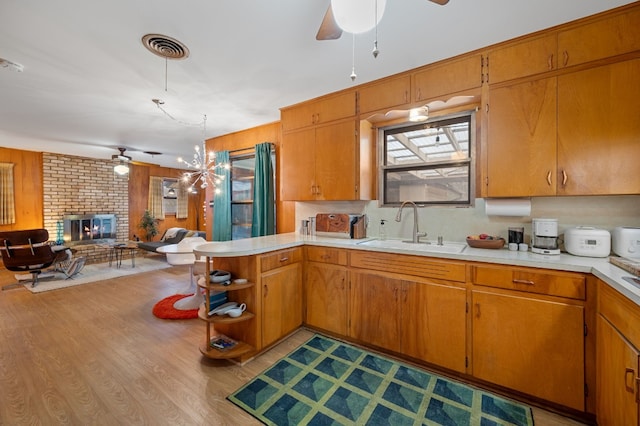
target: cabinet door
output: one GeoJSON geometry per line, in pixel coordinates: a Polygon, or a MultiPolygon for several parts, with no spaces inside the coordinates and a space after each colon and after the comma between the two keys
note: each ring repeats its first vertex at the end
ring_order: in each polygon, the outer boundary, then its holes
{"type": "Polygon", "coordinates": [[[466,342],[466,291],[462,288],[419,282],[404,282],[402,290],[402,317],[401,324],[402,330],[401,339],[402,353],[436,365],[463,373],[465,372],[466,342]]]}
{"type": "Polygon", "coordinates": [[[323,98],[316,103],[316,117],[315,124],[322,124],[341,119],[355,116],[356,112],[356,91],[350,91],[348,92],[344,92],[324,98],[323,98]]]}
{"type": "Polygon", "coordinates": [[[294,330],[302,324],[302,293],[301,289],[302,275],[301,263],[296,263],[261,274],[263,303],[262,334],[263,347],[270,345],[294,330]]]}
{"type": "Polygon", "coordinates": [[[356,120],[348,120],[316,128],[315,155],[315,164],[316,200],[353,200],[358,198],[356,189],[358,184],[357,171],[359,164],[356,148],[356,120]]]}
{"type": "Polygon", "coordinates": [[[558,77],[558,195],[640,194],[640,169],[638,159],[640,159],[640,120],[637,115],[640,110],[640,58],[568,74],[558,77]]]}
{"type": "Polygon", "coordinates": [[[329,95],[324,97],[281,109],[281,119],[282,127],[284,132],[314,125],[325,123],[336,120],[355,116],[356,112],[356,95],[355,91],[347,91],[329,95]]]}
{"type": "Polygon", "coordinates": [[[366,114],[374,111],[385,110],[398,107],[409,103],[410,99],[410,75],[407,74],[399,77],[391,78],[375,84],[370,84],[366,85],[359,90],[358,104],[359,114],[366,114]]]}
{"type": "Polygon", "coordinates": [[[557,49],[557,37],[555,33],[540,37],[528,39],[524,41],[516,43],[512,43],[492,51],[488,54],[488,82],[492,84],[513,79],[542,73],[554,70],[557,65],[555,56],[557,49]]]}
{"type": "Polygon", "coordinates": [[[306,266],[305,294],[306,302],[306,323],[311,326],[319,328],[345,336],[348,334],[348,316],[347,306],[348,302],[347,279],[347,273],[345,267],[309,262],[306,266]]]}
{"type": "Polygon", "coordinates": [[[471,89],[478,88],[482,85],[482,57],[479,53],[475,55],[465,56],[464,58],[450,61],[440,64],[429,66],[424,69],[413,74],[412,87],[414,102],[432,100],[440,96],[453,94],[471,89]]]}
{"type": "Polygon", "coordinates": [[[297,105],[281,109],[281,124],[284,132],[314,125],[315,124],[316,116],[316,106],[314,102],[306,102],[297,105]]]}
{"type": "Polygon", "coordinates": [[[478,378],[519,391],[581,411],[585,410],[584,382],[584,308],[580,306],[501,294],[472,291],[473,317],[472,321],[473,375],[478,378]]]}
{"type": "Polygon", "coordinates": [[[597,365],[596,369],[597,379],[597,416],[598,424],[602,426],[629,425],[639,425],[639,407],[636,397],[637,388],[636,379],[640,372],[638,351],[623,338],[603,316],[599,315],[597,321],[597,365]]]}
{"type": "Polygon", "coordinates": [[[555,77],[489,90],[489,94],[487,171],[488,179],[487,193],[489,197],[532,196],[544,196],[555,195],[556,145],[556,97],[557,81],[555,77]]]}
{"type": "Polygon", "coordinates": [[[400,280],[388,278],[380,275],[361,272],[350,272],[351,283],[350,294],[350,325],[349,336],[358,340],[366,342],[379,347],[396,351],[400,351],[400,312],[398,300],[402,283],[400,280]]]}
{"type": "Polygon", "coordinates": [[[640,9],[635,7],[617,15],[613,16],[563,31],[558,34],[558,47],[560,66],[570,66],[640,50],[640,9]]]}
{"type": "Polygon", "coordinates": [[[315,128],[282,134],[280,158],[280,169],[281,200],[311,200],[315,199],[315,193],[314,189],[315,179],[315,128]]]}

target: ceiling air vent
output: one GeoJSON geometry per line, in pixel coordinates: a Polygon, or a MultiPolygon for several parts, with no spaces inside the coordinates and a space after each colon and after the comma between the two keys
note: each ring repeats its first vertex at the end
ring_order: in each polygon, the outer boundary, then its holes
{"type": "Polygon", "coordinates": [[[163,58],[176,60],[185,59],[189,56],[189,49],[181,42],[173,38],[158,34],[147,34],[142,37],[142,43],[151,52],[163,58]]]}

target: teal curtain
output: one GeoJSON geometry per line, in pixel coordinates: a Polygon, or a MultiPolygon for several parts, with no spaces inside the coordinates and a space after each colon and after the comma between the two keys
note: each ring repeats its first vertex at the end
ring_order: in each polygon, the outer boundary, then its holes
{"type": "MultiPolygon", "coordinates": [[[[224,167],[216,167],[216,174],[223,177],[222,182],[215,187],[220,190],[214,193],[214,204],[213,208],[214,212],[213,229],[213,241],[227,241],[232,239],[231,204],[231,181],[230,170],[224,167]]],[[[229,155],[229,151],[216,152],[215,165],[230,164],[229,155]]]]}
{"type": "Polygon", "coordinates": [[[262,236],[275,234],[275,199],[274,176],[274,168],[272,158],[272,144],[267,142],[255,146],[255,172],[253,198],[252,237],[262,236]]]}

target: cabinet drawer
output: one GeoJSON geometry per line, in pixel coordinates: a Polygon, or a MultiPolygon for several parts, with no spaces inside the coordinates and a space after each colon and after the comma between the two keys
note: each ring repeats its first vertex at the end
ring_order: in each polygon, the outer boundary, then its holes
{"type": "Polygon", "coordinates": [[[347,265],[347,255],[346,250],[334,248],[324,247],[306,247],[306,260],[309,261],[333,264],[342,265],[347,265]]]}
{"type": "Polygon", "coordinates": [[[548,272],[539,270],[503,267],[474,266],[472,278],[474,284],[506,289],[536,293],[582,300],[586,299],[586,279],[584,275],[575,273],[565,272],[548,272]]]}
{"type": "Polygon", "coordinates": [[[421,277],[453,281],[466,282],[466,268],[464,263],[451,261],[438,260],[421,256],[401,255],[359,251],[355,251],[350,253],[350,266],[356,268],[361,268],[416,276],[421,277]]]}
{"type": "Polygon", "coordinates": [[[260,257],[261,261],[261,271],[264,272],[301,261],[303,257],[302,254],[302,248],[298,247],[296,248],[282,250],[263,255],[260,257]]]}

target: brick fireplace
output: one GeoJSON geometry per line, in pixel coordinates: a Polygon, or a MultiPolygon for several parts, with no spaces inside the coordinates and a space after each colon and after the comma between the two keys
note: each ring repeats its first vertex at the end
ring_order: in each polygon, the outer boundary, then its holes
{"type": "MultiPolygon", "coordinates": [[[[63,221],[66,216],[114,215],[116,219],[115,240],[120,241],[127,241],[129,227],[128,208],[128,176],[119,176],[113,173],[113,161],[49,153],[43,153],[44,215],[44,226],[49,232],[51,240],[55,240],[64,233],[63,221]]],[[[85,256],[88,263],[105,262],[108,258],[108,250],[99,244],[77,244],[72,247],[77,250],[76,256],[85,256]]]]}

